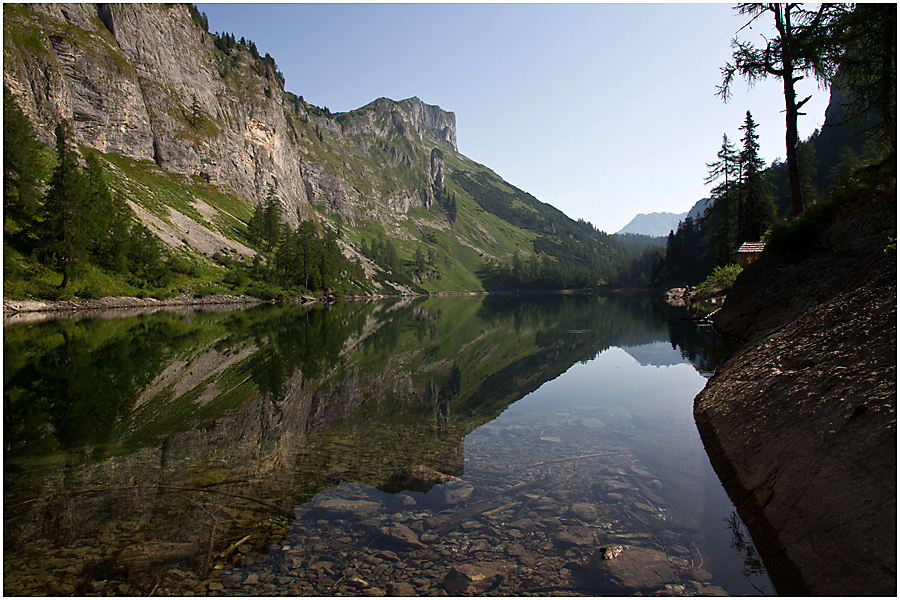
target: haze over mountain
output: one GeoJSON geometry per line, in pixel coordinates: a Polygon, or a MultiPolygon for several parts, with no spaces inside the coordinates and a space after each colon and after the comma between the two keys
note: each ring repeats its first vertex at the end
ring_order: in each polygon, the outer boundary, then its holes
{"type": "Polygon", "coordinates": [[[695,203],[690,211],[678,214],[666,212],[646,214],[642,213],[637,215],[623,228],[616,233],[621,234],[628,233],[646,235],[654,237],[665,237],[672,231],[676,230],[679,222],[689,217],[695,220],[702,216],[709,204],[709,198],[704,198],[695,203]]]}
{"type": "Polygon", "coordinates": [[[678,214],[666,212],[655,212],[648,214],[638,214],[624,227],[617,234],[627,233],[647,235],[654,237],[660,237],[668,235],[669,232],[677,228],[678,222],[685,218],[688,214],[687,212],[678,214]]]}

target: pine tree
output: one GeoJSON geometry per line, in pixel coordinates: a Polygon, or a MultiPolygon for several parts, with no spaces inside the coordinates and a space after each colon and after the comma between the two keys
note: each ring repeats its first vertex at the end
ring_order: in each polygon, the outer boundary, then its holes
{"type": "Polygon", "coordinates": [[[136,222],[130,229],[130,242],[128,246],[128,267],[136,284],[155,283],[165,274],[166,268],[159,245],[158,238],[145,226],[136,222]]]}
{"type": "Polygon", "coordinates": [[[338,245],[336,236],[331,231],[327,231],[321,253],[321,265],[320,269],[321,277],[321,284],[323,289],[332,288],[338,280],[343,259],[338,245]]]}
{"type": "Polygon", "coordinates": [[[265,205],[263,212],[263,227],[264,243],[269,250],[277,245],[282,221],[281,216],[280,203],[274,187],[270,185],[268,189],[265,205]]]}
{"type": "Polygon", "coordinates": [[[63,280],[59,288],[65,289],[73,272],[86,258],[88,248],[91,242],[87,187],[82,172],[77,162],[75,152],[69,145],[69,140],[72,136],[71,129],[67,123],[60,123],[56,129],[58,164],[52,175],[43,206],[44,222],[45,257],[63,272],[63,280]]]}
{"type": "Polygon", "coordinates": [[[252,216],[248,223],[248,231],[251,243],[258,248],[262,248],[262,241],[264,237],[264,206],[261,204],[257,204],[255,208],[252,216]]]}
{"type": "Polygon", "coordinates": [[[847,120],[864,127],[874,115],[880,119],[879,134],[896,151],[896,137],[897,3],[858,3],[854,5],[830,5],[832,19],[828,23],[828,41],[826,54],[836,73],[833,83],[846,92],[849,99],[843,106],[847,111],[847,120]]]}
{"type": "Polygon", "coordinates": [[[732,61],[722,68],[723,82],[718,88],[718,94],[726,103],[731,95],[731,88],[735,75],[743,76],[751,85],[770,76],[778,77],[782,82],[785,101],[786,135],[786,156],[794,211],[797,216],[805,210],[805,202],[802,192],[798,156],[799,138],[797,124],[798,117],[805,114],[799,111],[811,97],[798,101],[796,97],[795,84],[807,75],[813,75],[819,82],[830,79],[830,63],[824,59],[822,28],[828,17],[830,4],[822,4],[815,13],[805,10],[795,3],[768,4],[754,3],[740,3],[735,8],[740,14],[752,17],[745,27],[768,12],[773,16],[778,34],[773,40],[766,39],[765,48],[759,48],[748,42],[741,42],[735,37],[732,42],[733,54],[732,61]]]}
{"type": "Polygon", "coordinates": [[[718,160],[707,165],[709,171],[704,183],[708,184],[721,181],[711,192],[712,204],[702,218],[708,232],[708,236],[717,253],[717,264],[724,265],[733,261],[732,254],[740,194],[740,165],[739,156],[727,135],[723,133],[723,144],[717,155],[718,160]]]}
{"type": "Polygon", "coordinates": [[[743,200],[739,208],[737,242],[758,241],[762,236],[774,218],[775,211],[773,198],[767,182],[763,180],[765,163],[759,155],[758,135],[756,131],[757,125],[753,119],[751,113],[747,110],[744,124],[739,128],[745,133],[742,139],[743,147],[739,156],[742,174],[741,188],[743,200]]]}
{"type": "Polygon", "coordinates": [[[286,223],[280,226],[280,233],[274,255],[274,263],[277,281],[284,287],[290,288],[294,286],[301,275],[299,270],[296,233],[290,230],[286,223]]]}
{"type": "Polygon", "coordinates": [[[10,216],[19,221],[32,221],[39,210],[40,200],[39,189],[44,176],[44,162],[41,157],[42,146],[36,139],[32,125],[16,102],[14,97],[4,84],[3,91],[4,108],[3,125],[4,213],[4,229],[10,216]]]}
{"type": "Polygon", "coordinates": [[[90,249],[99,264],[117,272],[126,271],[129,240],[130,209],[122,198],[111,193],[105,181],[102,167],[96,153],[90,152],[86,157],[85,183],[86,189],[86,219],[90,226],[91,245],[90,249]]]}
{"type": "Polygon", "coordinates": [[[256,246],[266,251],[270,251],[277,246],[280,232],[281,222],[280,204],[274,187],[269,185],[265,201],[257,205],[253,215],[248,223],[248,229],[251,241],[256,246]]]}

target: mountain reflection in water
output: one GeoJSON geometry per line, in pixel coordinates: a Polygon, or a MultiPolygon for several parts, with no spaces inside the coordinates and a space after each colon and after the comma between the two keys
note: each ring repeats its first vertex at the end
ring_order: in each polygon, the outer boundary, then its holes
{"type": "Polygon", "coordinates": [[[109,319],[83,317],[4,327],[4,590],[6,594],[167,595],[202,594],[432,594],[441,589],[463,593],[450,572],[467,561],[495,565],[490,594],[515,595],[565,589],[587,594],[601,585],[587,565],[598,546],[620,543],[651,549],[673,566],[667,593],[750,593],[763,584],[742,579],[739,557],[713,556],[726,545],[731,508],[707,464],[690,413],[693,396],[730,347],[712,331],[680,318],[685,313],[654,300],[579,296],[436,298],[311,306],[269,306],[225,312],[158,313],[109,319]],[[392,493],[411,469],[427,479],[420,491],[392,493]],[[614,369],[629,371],[625,380],[613,377],[614,369]]]}

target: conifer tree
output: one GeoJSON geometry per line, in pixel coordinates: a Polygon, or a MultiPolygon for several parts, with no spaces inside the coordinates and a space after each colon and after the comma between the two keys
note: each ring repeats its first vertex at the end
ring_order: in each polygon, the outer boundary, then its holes
{"type": "Polygon", "coordinates": [[[40,202],[40,186],[45,173],[41,153],[42,146],[36,139],[32,125],[15,100],[14,96],[4,85],[3,90],[4,109],[3,124],[4,214],[4,228],[10,215],[17,220],[31,221],[38,211],[40,202]]]}
{"type": "Polygon", "coordinates": [[[718,265],[725,265],[733,261],[732,253],[734,245],[736,224],[740,197],[740,165],[739,156],[727,135],[723,133],[723,144],[717,155],[717,161],[707,164],[709,171],[704,183],[709,184],[719,182],[711,192],[712,204],[702,218],[704,224],[707,228],[710,241],[716,249],[718,265]]]}
{"type": "Polygon", "coordinates": [[[343,257],[340,251],[335,234],[329,230],[326,234],[322,247],[320,272],[322,289],[332,288],[338,280],[343,257]]]}
{"type": "Polygon", "coordinates": [[[58,164],[50,179],[50,186],[46,194],[43,207],[44,223],[45,257],[63,272],[63,280],[59,288],[66,289],[72,272],[86,259],[88,247],[91,242],[87,187],[82,173],[76,159],[75,151],[69,145],[69,140],[72,136],[71,127],[66,123],[60,123],[56,129],[56,145],[58,164]]]}
{"type": "Polygon", "coordinates": [[[896,141],[897,3],[858,3],[854,5],[831,5],[832,17],[828,25],[828,42],[826,55],[836,73],[834,81],[837,87],[846,91],[849,99],[844,106],[848,112],[848,119],[860,125],[864,124],[874,115],[880,119],[879,134],[896,151],[896,141]]]}
{"type": "Polygon", "coordinates": [[[277,245],[281,227],[281,222],[280,203],[274,187],[270,185],[268,189],[263,215],[263,224],[264,242],[267,246],[270,249],[277,245]]]}
{"type": "Polygon", "coordinates": [[[813,75],[818,81],[826,81],[830,76],[829,62],[824,59],[822,33],[822,26],[827,18],[829,5],[823,3],[815,13],[801,9],[799,4],[791,3],[740,3],[735,8],[740,14],[752,17],[745,28],[767,13],[773,16],[778,34],[774,39],[766,40],[765,48],[759,48],[748,42],[741,42],[735,37],[732,41],[733,61],[722,68],[723,81],[716,92],[726,103],[730,98],[735,74],[744,77],[751,85],[770,76],[778,77],[782,82],[785,101],[786,129],[786,155],[794,212],[797,216],[806,208],[802,192],[798,155],[799,138],[797,124],[798,117],[804,114],[800,110],[811,97],[798,101],[796,97],[795,84],[807,75],[813,75]]]}
{"type": "Polygon", "coordinates": [[[742,174],[741,188],[743,200],[739,208],[738,221],[738,242],[759,241],[774,218],[774,202],[768,185],[764,180],[765,161],[759,156],[758,134],[756,132],[757,125],[747,110],[744,124],[739,128],[745,133],[742,139],[743,147],[739,156],[742,174]]]}
{"type": "Polygon", "coordinates": [[[277,246],[281,225],[280,204],[274,187],[269,185],[265,201],[257,205],[248,225],[251,242],[260,248],[270,251],[277,246]]]}
{"type": "Polygon", "coordinates": [[[129,232],[130,210],[122,198],[111,193],[105,181],[101,164],[95,153],[90,151],[86,157],[85,181],[86,195],[85,218],[90,225],[91,249],[99,264],[117,272],[125,271],[127,263],[127,256],[129,241],[129,232]]]}

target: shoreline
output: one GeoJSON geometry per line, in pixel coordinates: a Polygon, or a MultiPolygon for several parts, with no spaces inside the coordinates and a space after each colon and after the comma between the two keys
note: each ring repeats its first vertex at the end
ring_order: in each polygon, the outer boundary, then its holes
{"type": "Polygon", "coordinates": [[[464,297],[498,295],[524,296],[549,294],[558,295],[601,294],[639,292],[647,290],[602,290],[591,288],[580,290],[514,290],[493,292],[487,291],[458,291],[452,292],[352,295],[338,297],[325,293],[318,296],[304,295],[285,300],[267,300],[244,295],[216,294],[204,296],[182,293],[172,299],[141,298],[130,296],[110,296],[97,299],[65,300],[55,300],[3,299],[3,318],[5,324],[16,317],[32,314],[34,320],[100,312],[149,309],[156,310],[201,307],[211,309],[215,307],[232,307],[283,304],[304,304],[367,301],[392,298],[439,297],[464,297]]]}

